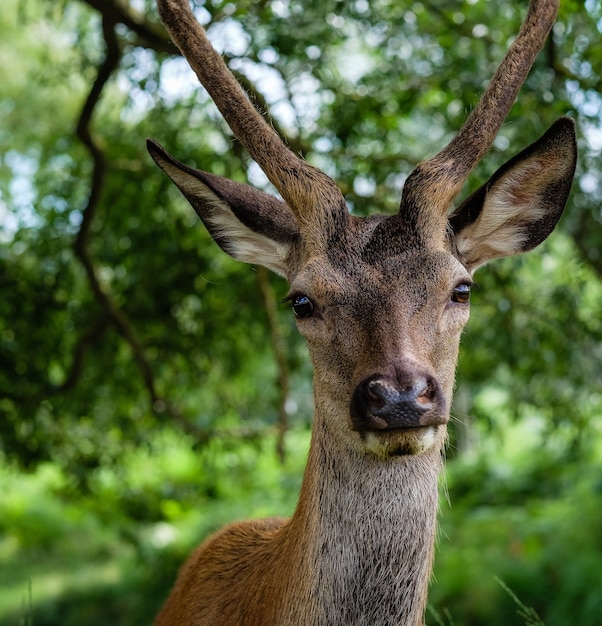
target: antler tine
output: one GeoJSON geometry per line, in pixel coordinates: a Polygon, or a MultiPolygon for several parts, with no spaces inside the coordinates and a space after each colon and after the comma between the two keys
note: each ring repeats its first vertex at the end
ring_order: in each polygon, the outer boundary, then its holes
{"type": "Polygon", "coordinates": [[[290,150],[279,136],[254,107],[245,92],[209,41],[205,31],[194,15],[188,0],[157,0],[160,16],[172,39],[183,54],[235,135],[262,169],[295,214],[301,224],[314,233],[322,231],[325,235],[339,220],[347,218],[344,199],[336,184],[325,174],[304,161],[290,150]]]}
{"type": "Polygon", "coordinates": [[[447,147],[434,157],[419,164],[409,177],[404,188],[402,207],[408,205],[421,206],[427,198],[433,214],[445,217],[452,201],[458,193],[472,170],[490,148],[548,35],[556,19],[560,0],[531,0],[527,16],[519,32],[480,100],[467,119],[463,126],[447,147]]]}

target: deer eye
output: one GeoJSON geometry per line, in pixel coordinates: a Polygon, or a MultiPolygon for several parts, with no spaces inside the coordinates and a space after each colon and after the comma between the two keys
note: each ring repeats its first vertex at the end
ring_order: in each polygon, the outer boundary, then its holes
{"type": "Polygon", "coordinates": [[[311,316],[314,310],[314,306],[311,300],[306,296],[302,295],[298,295],[291,298],[291,304],[294,314],[297,319],[302,319],[311,316]]]}
{"type": "Polygon", "coordinates": [[[461,283],[455,287],[452,293],[451,297],[451,301],[455,303],[462,304],[467,304],[470,302],[471,286],[469,283],[461,283]]]}

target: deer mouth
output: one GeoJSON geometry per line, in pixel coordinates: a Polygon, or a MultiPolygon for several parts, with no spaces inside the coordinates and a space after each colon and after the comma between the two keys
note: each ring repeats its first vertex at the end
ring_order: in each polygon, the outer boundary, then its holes
{"type": "Polygon", "coordinates": [[[383,459],[416,456],[426,452],[436,446],[439,447],[445,436],[445,425],[434,425],[414,428],[387,429],[379,431],[364,431],[360,433],[363,450],[383,459]]]}

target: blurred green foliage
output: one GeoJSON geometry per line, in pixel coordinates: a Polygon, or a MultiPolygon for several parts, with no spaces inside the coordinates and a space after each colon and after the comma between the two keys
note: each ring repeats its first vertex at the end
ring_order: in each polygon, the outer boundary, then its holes
{"type": "MultiPolygon", "coordinates": [[[[177,566],[194,543],[229,519],[292,512],[303,466],[311,413],[311,379],[306,354],[284,305],[277,315],[290,371],[288,457],[282,466],[274,455],[280,391],[269,324],[257,272],[221,254],[180,196],[148,159],[143,139],[153,135],[182,160],[212,172],[268,188],[265,178],[244,154],[160,28],[153,2],[7,1],[0,16],[0,296],[0,623],[13,624],[30,617],[33,624],[148,624],[172,582],[177,566]],[[95,169],[90,153],[75,132],[107,47],[99,6],[119,43],[118,64],[94,104],[90,134],[104,158],[103,178],[93,216],[90,210],[95,169]],[[86,223],[84,246],[102,293],[96,291],[76,246],[86,223]]],[[[576,181],[566,214],[555,234],[534,254],[495,263],[476,274],[479,287],[461,351],[448,465],[451,508],[445,507],[429,624],[526,624],[517,604],[496,577],[549,626],[601,624],[600,561],[602,362],[602,165],[601,3],[563,0],[553,38],[538,60],[490,154],[473,174],[467,193],[564,114],[577,118],[580,154],[576,181]]],[[[293,148],[337,179],[354,213],[394,212],[404,179],[417,162],[440,149],[465,119],[518,28],[527,3],[432,1],[228,2],[214,0],[196,4],[212,38],[293,148]]],[[[285,296],[285,283],[270,277],[275,294],[285,296]]]]}

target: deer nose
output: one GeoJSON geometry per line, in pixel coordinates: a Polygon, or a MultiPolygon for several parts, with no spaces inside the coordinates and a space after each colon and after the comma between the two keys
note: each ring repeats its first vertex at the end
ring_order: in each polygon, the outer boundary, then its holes
{"type": "Polygon", "coordinates": [[[357,385],[352,398],[351,407],[351,417],[354,429],[363,432],[405,429],[444,424],[450,419],[445,410],[445,402],[440,386],[434,377],[426,373],[414,371],[397,370],[394,377],[377,374],[366,378],[357,385]]]}

